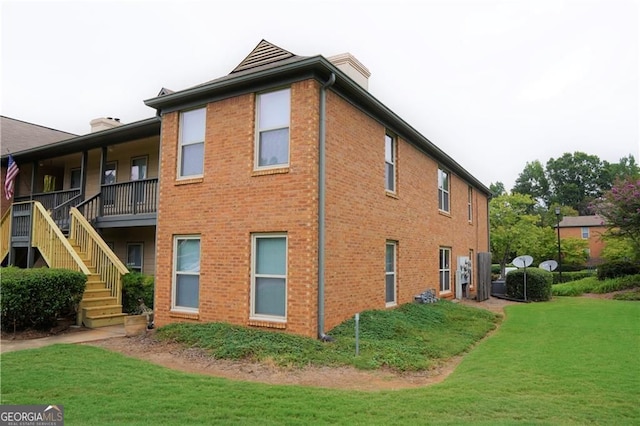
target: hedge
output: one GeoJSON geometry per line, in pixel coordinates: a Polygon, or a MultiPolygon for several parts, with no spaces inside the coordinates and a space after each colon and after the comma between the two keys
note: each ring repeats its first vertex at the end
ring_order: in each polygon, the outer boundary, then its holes
{"type": "Polygon", "coordinates": [[[0,284],[0,316],[3,329],[7,330],[31,328],[42,329],[48,329],[55,326],[58,318],[76,314],[77,307],[82,298],[86,285],[87,277],[83,273],[69,270],[61,269],[38,268],[34,269],[21,269],[14,267],[10,267],[1,269],[0,284]]]}
{"type": "Polygon", "coordinates": [[[624,261],[614,261],[601,264],[598,268],[598,279],[601,280],[609,279],[623,276],[630,275],[640,274],[640,265],[635,263],[624,261]]]}
{"type": "MultiPolygon", "coordinates": [[[[574,281],[593,276],[595,275],[595,271],[587,270],[581,270],[583,271],[572,272],[568,272],[562,271],[562,283],[574,281]]],[[[553,275],[553,284],[557,284],[561,283],[560,280],[560,273],[554,270],[553,275]]]]}
{"type": "Polygon", "coordinates": [[[122,300],[123,312],[131,314],[137,314],[141,313],[139,298],[143,300],[146,306],[151,309],[153,308],[154,289],[154,277],[137,272],[130,272],[122,277],[122,300]]]}
{"type": "MultiPolygon", "coordinates": [[[[526,300],[535,301],[545,301],[551,299],[551,293],[553,278],[552,273],[542,269],[536,268],[526,268],[526,300]]],[[[512,298],[520,300],[524,300],[524,279],[525,269],[519,269],[506,275],[506,296],[512,298]]]]}

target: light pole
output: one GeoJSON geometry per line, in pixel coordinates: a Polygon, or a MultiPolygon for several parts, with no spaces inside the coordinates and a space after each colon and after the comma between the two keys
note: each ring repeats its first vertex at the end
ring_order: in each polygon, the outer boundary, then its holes
{"type": "Polygon", "coordinates": [[[560,285],[562,282],[562,268],[561,253],[560,230],[560,206],[556,206],[555,209],[555,213],[557,220],[557,237],[558,259],[559,281],[560,285]]]}

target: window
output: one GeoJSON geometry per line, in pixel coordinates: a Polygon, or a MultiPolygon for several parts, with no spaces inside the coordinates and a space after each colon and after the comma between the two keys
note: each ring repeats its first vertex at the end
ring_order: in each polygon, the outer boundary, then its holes
{"type": "Polygon", "coordinates": [[[395,181],[395,168],[396,146],[395,139],[386,133],[385,138],[385,189],[391,192],[395,192],[396,188],[395,181]]]}
{"type": "Polygon", "coordinates": [[[582,227],[581,230],[582,239],[588,239],[589,237],[589,228],[587,227],[582,227]]]}
{"type": "Polygon", "coordinates": [[[179,142],[178,165],[178,177],[181,178],[203,176],[205,128],[206,108],[191,110],[180,113],[180,129],[179,142]]]}
{"type": "Polygon", "coordinates": [[[385,270],[386,274],[385,279],[385,298],[386,306],[392,306],[396,304],[396,262],[397,242],[387,242],[386,247],[386,251],[385,270]]]}
{"type": "Polygon", "coordinates": [[[252,277],[251,290],[252,294],[251,307],[251,314],[252,318],[276,320],[286,320],[287,268],[287,236],[283,234],[260,234],[252,236],[252,277]]]}
{"type": "Polygon", "coordinates": [[[74,168],[76,169],[71,169],[70,174],[70,187],[71,189],[80,188],[81,186],[81,169],[79,168],[74,168]]]}
{"type": "Polygon", "coordinates": [[[449,173],[439,168],[438,173],[438,195],[439,199],[438,202],[439,210],[443,211],[448,212],[450,211],[449,202],[449,192],[450,190],[449,173]]]}
{"type": "MultiPolygon", "coordinates": [[[[116,183],[117,169],[117,162],[110,162],[105,165],[103,180],[103,185],[111,185],[116,183]]],[[[102,195],[105,205],[109,206],[113,206],[115,204],[116,190],[115,186],[102,187],[102,195]]]]}
{"type": "Polygon", "coordinates": [[[257,135],[255,161],[256,168],[268,168],[285,166],[289,164],[289,137],[290,115],[290,89],[286,89],[277,91],[259,94],[257,97],[257,135]]]}
{"type": "MultiPolygon", "coordinates": [[[[131,181],[143,180],[147,178],[147,156],[143,157],[137,157],[131,159],[131,181]]],[[[134,183],[134,187],[132,193],[132,201],[134,202],[143,203],[145,200],[145,189],[144,182],[137,182],[139,183],[134,183]]]]}
{"type": "Polygon", "coordinates": [[[439,253],[439,289],[440,293],[451,293],[451,267],[450,260],[451,256],[449,248],[440,248],[439,253]]]}
{"type": "Polygon", "coordinates": [[[127,267],[131,270],[137,272],[142,272],[143,264],[143,243],[127,243],[127,267]]]}
{"type": "Polygon", "coordinates": [[[197,312],[199,305],[199,288],[200,266],[200,236],[174,236],[174,257],[172,299],[172,309],[186,311],[197,312]]]}
{"type": "Polygon", "coordinates": [[[473,218],[473,190],[472,186],[468,186],[468,222],[472,224],[473,218]]]}

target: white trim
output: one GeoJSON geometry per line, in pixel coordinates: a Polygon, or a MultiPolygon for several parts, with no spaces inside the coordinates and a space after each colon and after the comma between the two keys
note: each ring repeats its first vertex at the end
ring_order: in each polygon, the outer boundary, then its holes
{"type": "Polygon", "coordinates": [[[451,269],[452,265],[451,252],[452,251],[450,247],[439,247],[439,265],[438,276],[439,294],[450,294],[452,291],[451,285],[452,279],[451,269]],[[448,252],[448,258],[449,262],[448,269],[444,268],[440,268],[440,264],[442,260],[442,256],[443,252],[448,252]],[[449,272],[448,277],[449,277],[448,282],[448,290],[444,289],[441,281],[441,277],[442,273],[447,271],[449,272]]]}
{"type": "MultiPolygon", "coordinates": [[[[173,251],[172,278],[171,301],[171,311],[175,312],[198,313],[200,308],[195,308],[180,306],[175,305],[176,298],[176,287],[177,265],[177,246],[179,240],[198,240],[200,243],[200,261],[201,263],[202,246],[201,235],[197,234],[195,235],[173,235],[173,251]]],[[[196,273],[190,272],[181,272],[182,275],[196,275],[200,278],[200,272],[196,273]]],[[[200,281],[199,279],[198,292],[198,300],[200,303],[200,281]]]]}
{"type": "Polygon", "coordinates": [[[287,168],[290,164],[291,148],[291,87],[285,87],[256,94],[255,105],[255,121],[254,144],[254,170],[259,171],[273,169],[287,168]],[[288,110],[289,119],[286,126],[273,127],[269,128],[260,128],[260,104],[262,95],[279,92],[282,91],[287,91],[289,95],[289,112],[288,110]],[[260,136],[262,132],[276,130],[280,130],[282,129],[288,129],[288,138],[287,143],[288,147],[287,152],[287,158],[286,163],[282,163],[271,165],[259,166],[260,142],[260,136]]]}
{"type": "Polygon", "coordinates": [[[385,190],[390,193],[396,194],[397,190],[397,137],[392,136],[389,132],[385,132],[385,143],[384,147],[385,157],[385,190]],[[386,167],[387,163],[391,165],[393,169],[393,188],[391,189],[387,188],[388,181],[386,173],[386,167]],[[386,150],[387,138],[391,139],[391,162],[387,161],[386,154],[386,150]]]}
{"type": "Polygon", "coordinates": [[[385,307],[392,307],[397,305],[397,250],[398,246],[397,241],[387,240],[385,246],[385,286],[384,290],[385,298],[385,307]],[[386,277],[392,274],[394,279],[393,286],[393,301],[389,302],[386,301],[386,277]],[[386,271],[386,250],[388,246],[393,246],[393,271],[391,272],[386,271]]]}
{"type": "Polygon", "coordinates": [[[199,178],[203,177],[204,173],[204,147],[206,136],[206,131],[207,109],[205,105],[201,107],[184,110],[179,112],[179,119],[178,138],[177,149],[176,180],[199,178]],[[205,119],[204,124],[203,139],[202,141],[192,142],[184,144],[182,143],[183,131],[184,125],[183,127],[184,114],[199,110],[204,110],[205,119]],[[184,146],[196,145],[199,144],[203,144],[202,167],[203,172],[199,174],[189,175],[182,175],[181,165],[182,163],[182,154],[184,146]]]}
{"type": "Polygon", "coordinates": [[[286,322],[288,311],[288,237],[287,233],[256,233],[251,235],[251,272],[250,295],[250,319],[275,322],[286,322]],[[261,278],[275,278],[284,279],[285,285],[284,316],[260,314],[255,314],[255,302],[256,290],[255,285],[257,276],[261,278]],[[285,242],[285,276],[279,275],[256,274],[256,260],[257,240],[262,239],[267,239],[269,238],[284,238],[285,242]]]}
{"type": "Polygon", "coordinates": [[[439,211],[450,213],[451,211],[451,199],[450,195],[451,183],[451,173],[443,168],[439,167],[438,170],[437,182],[438,188],[438,207],[439,211]],[[441,173],[447,174],[447,188],[441,187],[440,184],[440,177],[441,173]],[[442,203],[444,208],[444,197],[446,194],[448,209],[440,208],[440,203],[442,198],[442,203]]]}

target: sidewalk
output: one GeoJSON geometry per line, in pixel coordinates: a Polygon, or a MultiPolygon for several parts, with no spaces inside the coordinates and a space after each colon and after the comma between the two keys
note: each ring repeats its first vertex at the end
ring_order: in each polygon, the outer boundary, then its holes
{"type": "Polygon", "coordinates": [[[94,329],[90,329],[61,335],[29,340],[0,340],[0,353],[4,353],[26,349],[38,348],[54,344],[63,343],[79,343],[100,340],[115,337],[121,337],[125,336],[124,325],[115,325],[94,329]]]}

